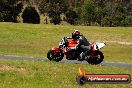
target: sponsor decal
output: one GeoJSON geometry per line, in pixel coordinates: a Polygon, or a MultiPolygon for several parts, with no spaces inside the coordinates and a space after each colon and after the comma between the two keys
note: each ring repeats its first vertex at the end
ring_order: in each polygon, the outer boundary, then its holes
{"type": "Polygon", "coordinates": [[[105,84],[110,83],[111,84],[126,83],[130,83],[131,82],[131,78],[129,74],[86,74],[86,71],[81,67],[79,67],[79,72],[76,78],[77,83],[80,85],[82,85],[86,83],[100,83],[104,84],[105,82],[105,84]]]}

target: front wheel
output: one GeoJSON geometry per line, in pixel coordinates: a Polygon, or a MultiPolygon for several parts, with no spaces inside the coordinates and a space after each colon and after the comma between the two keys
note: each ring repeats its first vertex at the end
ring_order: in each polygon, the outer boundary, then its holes
{"type": "Polygon", "coordinates": [[[51,61],[55,61],[58,62],[62,60],[64,56],[63,52],[59,51],[61,52],[56,52],[53,50],[49,50],[47,54],[47,58],[51,61]]]}
{"type": "Polygon", "coordinates": [[[103,61],[104,57],[103,53],[100,51],[95,51],[93,56],[92,54],[89,59],[86,61],[90,64],[94,64],[95,65],[99,64],[103,61]]]}

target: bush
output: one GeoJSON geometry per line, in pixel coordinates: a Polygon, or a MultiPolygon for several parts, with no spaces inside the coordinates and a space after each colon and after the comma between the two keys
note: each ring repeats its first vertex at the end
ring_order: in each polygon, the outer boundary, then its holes
{"type": "Polygon", "coordinates": [[[117,14],[112,18],[113,26],[124,26],[124,22],[125,22],[124,19],[125,21],[125,17],[124,14],[120,13],[117,14]]]}
{"type": "Polygon", "coordinates": [[[61,20],[60,15],[54,15],[50,21],[52,23],[55,25],[62,23],[61,22],[61,20]]]}
{"type": "Polygon", "coordinates": [[[26,7],[22,15],[23,21],[23,23],[28,23],[39,24],[40,22],[40,17],[38,13],[35,8],[36,7],[26,7]]]}
{"type": "Polygon", "coordinates": [[[17,0],[0,0],[0,21],[5,22],[17,22],[17,17],[20,12],[22,12],[23,5],[20,1],[17,5],[16,2],[17,4],[17,0]]]}
{"type": "Polygon", "coordinates": [[[78,17],[77,13],[71,9],[69,9],[66,13],[66,21],[72,25],[75,25],[76,24],[76,20],[78,17]]]}
{"type": "Polygon", "coordinates": [[[107,26],[111,27],[112,25],[112,21],[111,17],[107,16],[103,18],[101,24],[102,22],[102,26],[107,26]]]}
{"type": "Polygon", "coordinates": [[[47,13],[50,18],[51,18],[50,22],[56,24],[54,25],[59,24],[60,24],[61,20],[60,16],[61,14],[66,12],[68,7],[68,2],[65,0],[43,0],[39,1],[41,2],[39,5],[39,10],[41,14],[47,13]]]}
{"type": "Polygon", "coordinates": [[[132,16],[130,15],[126,17],[124,21],[122,21],[122,24],[125,26],[131,26],[132,28],[132,16]]]}
{"type": "Polygon", "coordinates": [[[91,26],[92,22],[96,21],[95,20],[95,7],[94,3],[90,0],[86,0],[84,3],[84,5],[82,7],[81,19],[82,19],[85,25],[91,26]]]}

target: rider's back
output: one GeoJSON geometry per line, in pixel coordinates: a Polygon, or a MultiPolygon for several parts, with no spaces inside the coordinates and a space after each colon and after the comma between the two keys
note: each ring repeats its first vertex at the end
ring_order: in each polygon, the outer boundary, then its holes
{"type": "Polygon", "coordinates": [[[79,43],[80,41],[81,45],[88,46],[91,44],[89,42],[82,34],[79,38],[79,43]]]}

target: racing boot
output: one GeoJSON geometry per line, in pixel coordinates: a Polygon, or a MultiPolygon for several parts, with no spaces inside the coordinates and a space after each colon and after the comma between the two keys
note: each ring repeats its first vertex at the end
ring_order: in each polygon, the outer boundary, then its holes
{"type": "Polygon", "coordinates": [[[80,55],[80,58],[78,58],[78,61],[83,61],[85,58],[85,53],[83,51],[80,55]]]}

